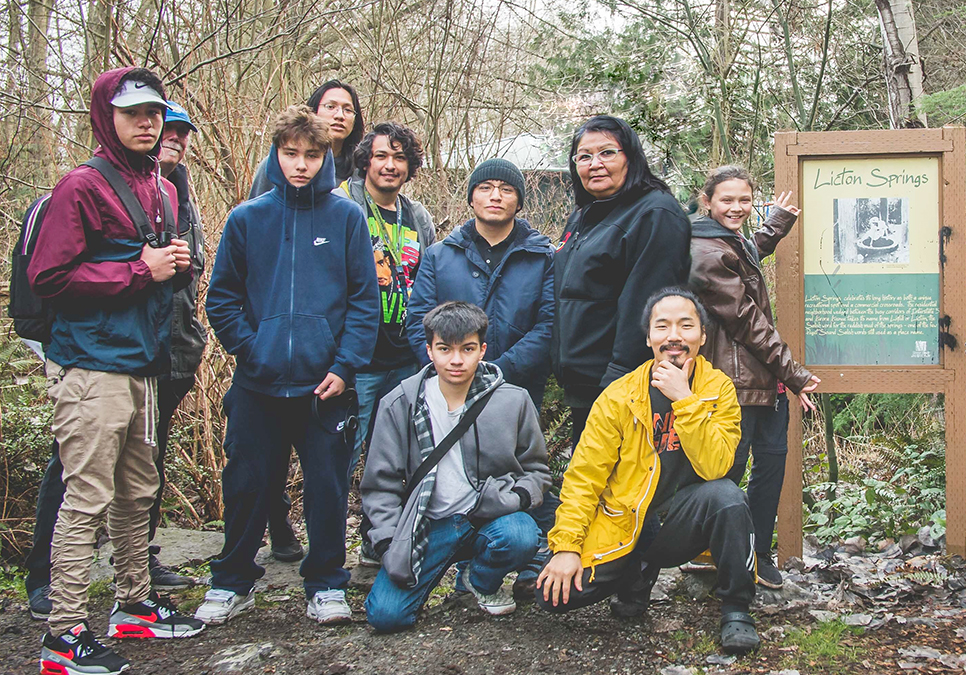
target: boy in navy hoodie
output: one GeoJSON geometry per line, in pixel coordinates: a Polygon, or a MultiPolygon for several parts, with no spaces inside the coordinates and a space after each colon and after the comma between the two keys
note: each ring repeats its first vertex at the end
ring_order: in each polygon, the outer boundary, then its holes
{"type": "Polygon", "coordinates": [[[336,181],[326,123],[305,106],[291,106],[278,116],[267,171],[274,189],[233,209],[225,226],[213,270],[206,306],[210,322],[225,349],[237,357],[233,383],[223,400],[227,423],[224,445],[228,460],[222,476],[225,507],[225,545],[219,558],[212,562],[212,587],[194,616],[210,624],[222,623],[254,605],[254,584],[265,572],[254,560],[266,528],[270,487],[288,470],[289,447],[296,447],[304,478],[304,511],[310,549],[300,568],[308,601],[307,615],[321,623],[339,623],[351,618],[344,591],[350,573],[344,570],[347,470],[352,442],[352,397],[346,393],[357,369],[370,361],[379,323],[379,298],[368,230],[361,209],[354,202],[332,194],[336,181]]]}

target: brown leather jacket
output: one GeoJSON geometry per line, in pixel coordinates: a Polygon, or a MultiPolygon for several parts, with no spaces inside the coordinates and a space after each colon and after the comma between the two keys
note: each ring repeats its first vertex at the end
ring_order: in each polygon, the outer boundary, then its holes
{"type": "Polygon", "coordinates": [[[740,405],[774,406],[777,394],[777,380],[781,381],[797,395],[811,378],[811,373],[793,359],[790,349],[782,340],[775,327],[765,281],[760,266],[760,259],[772,253],[779,242],[789,232],[797,216],[776,206],[750,243],[705,215],[692,222],[690,284],[702,300],[711,316],[712,325],[708,327],[706,343],[700,352],[734,381],[740,405]]]}

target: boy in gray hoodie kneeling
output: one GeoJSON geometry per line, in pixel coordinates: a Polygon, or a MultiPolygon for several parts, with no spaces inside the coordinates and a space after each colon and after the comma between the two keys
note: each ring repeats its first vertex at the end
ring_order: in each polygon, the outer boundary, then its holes
{"type": "Polygon", "coordinates": [[[424,602],[452,563],[469,559],[461,578],[484,612],[493,615],[509,614],[517,608],[510,592],[502,587],[505,575],[530,561],[538,546],[538,528],[527,510],[540,504],[550,481],[546,448],[534,406],[526,390],[506,383],[498,367],[482,360],[486,351],[487,315],[477,306],[465,302],[447,302],[428,313],[423,321],[431,363],[390,392],[380,403],[361,487],[363,508],[373,526],[369,535],[383,565],[365,603],[369,624],[386,633],[411,626],[424,602]]]}

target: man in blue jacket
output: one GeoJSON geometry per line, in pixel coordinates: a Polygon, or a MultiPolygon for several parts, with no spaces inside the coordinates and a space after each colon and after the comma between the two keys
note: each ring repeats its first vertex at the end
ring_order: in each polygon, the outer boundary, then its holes
{"type": "MultiPolygon", "coordinates": [[[[494,158],[480,163],[470,175],[467,198],[475,216],[427,251],[414,284],[407,316],[407,335],[413,351],[424,366],[428,361],[422,319],[436,306],[449,301],[466,301],[483,308],[489,321],[487,335],[487,360],[498,366],[507,382],[526,389],[539,412],[549,370],[550,348],[554,301],[553,249],[550,240],[517,216],[523,207],[526,194],[524,177],[518,168],[506,159],[494,158]]],[[[554,523],[554,512],[559,502],[552,493],[546,493],[543,504],[529,512],[542,531],[540,548],[533,562],[520,572],[514,586],[514,597],[530,599],[538,573],[549,554],[544,537],[554,523]]]]}
{"type": "Polygon", "coordinates": [[[526,194],[524,177],[517,167],[507,160],[496,158],[480,163],[470,176],[467,198],[475,216],[426,251],[413,287],[407,317],[407,336],[412,350],[423,366],[428,363],[422,319],[431,310],[444,302],[456,300],[470,302],[484,309],[489,321],[487,360],[499,366],[507,382],[527,389],[538,411],[541,407],[544,388],[549,371],[549,352],[553,315],[553,249],[549,239],[516,215],[522,210],[526,194]]]}
{"type": "Polygon", "coordinates": [[[225,545],[219,558],[211,563],[212,585],[195,617],[209,623],[222,623],[254,605],[254,583],[265,571],[254,562],[267,522],[270,488],[288,468],[289,448],[295,446],[304,476],[304,510],[310,549],[300,568],[308,601],[307,615],[321,623],[344,622],[352,616],[343,593],[350,574],[344,569],[347,472],[355,411],[347,391],[357,370],[370,361],[379,323],[378,291],[370,241],[361,209],[355,203],[330,193],[337,186],[326,123],[305,106],[292,106],[278,116],[267,172],[276,188],[235,208],[225,224],[206,301],[209,320],[225,350],[237,357],[233,382],[224,399],[227,424],[224,446],[229,459],[222,476],[225,511],[225,545]]]}

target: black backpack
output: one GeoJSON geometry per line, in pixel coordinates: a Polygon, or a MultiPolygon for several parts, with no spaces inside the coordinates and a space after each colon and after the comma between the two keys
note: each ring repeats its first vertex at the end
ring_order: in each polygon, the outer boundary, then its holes
{"type": "MultiPolygon", "coordinates": [[[[22,338],[38,341],[45,345],[50,342],[54,312],[48,301],[36,295],[29,284],[27,271],[49,203],[50,194],[45,194],[34,202],[26,211],[21,228],[21,232],[12,256],[9,295],[8,316],[14,320],[14,331],[22,338]]],[[[149,242],[152,246],[167,245],[166,239],[176,235],[177,227],[169,199],[162,197],[165,225],[165,231],[169,236],[162,240],[150,224],[148,217],[133,192],[115,168],[105,158],[93,157],[83,164],[98,171],[110,185],[124,205],[129,216],[137,227],[144,241],[149,242]]]]}

